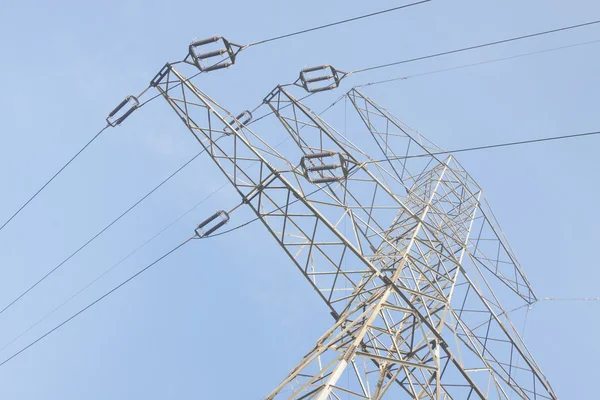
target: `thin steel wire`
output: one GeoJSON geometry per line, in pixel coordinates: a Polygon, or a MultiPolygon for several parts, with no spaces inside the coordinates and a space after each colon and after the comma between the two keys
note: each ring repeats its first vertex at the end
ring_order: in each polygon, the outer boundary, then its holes
{"type": "Polygon", "coordinates": [[[102,128],[99,132],[95,134],[89,142],[88,142],[65,164],[41,187],[14,213],[11,217],[0,226],[0,231],[3,229],[28,205],[66,168],[89,146],[99,137],[101,133],[109,127],[108,123],[106,126],[102,128]]]}
{"type": "Polygon", "coordinates": [[[192,240],[195,237],[191,237],[186,240],[169,251],[139,271],[92,302],[64,321],[57,325],[10,356],[1,362],[0,363],[0,367],[4,365],[54,332],[66,324],[92,307],[96,304],[128,283],[179,249],[192,240]]]}
{"type": "Polygon", "coordinates": [[[227,182],[206,196],[201,200],[162,229],[110,267],[91,281],[81,289],[72,295],[63,302],[26,329],[2,347],[0,351],[1,352],[5,349],[59,310],[72,300],[97,282],[117,267],[130,258],[143,248],[153,241],[159,236],[214,195],[228,185],[227,182]]]}
{"type": "Polygon", "coordinates": [[[575,44],[557,47],[536,51],[518,54],[518,55],[492,59],[479,62],[466,64],[448,68],[441,69],[399,77],[365,83],[366,84],[355,85],[356,88],[366,87],[385,83],[389,83],[402,80],[407,80],[412,78],[430,75],[473,67],[497,62],[515,59],[525,57],[571,48],[592,44],[600,43],[600,39],[596,40],[576,43],[575,44]]]}
{"type": "Polygon", "coordinates": [[[429,59],[452,54],[488,47],[500,44],[512,42],[545,35],[584,27],[599,24],[600,20],[596,20],[588,22],[544,31],[519,36],[475,45],[452,50],[413,58],[374,66],[351,71],[348,75],[355,74],[378,69],[409,63],[422,60],[429,59]]]}
{"type": "Polygon", "coordinates": [[[390,160],[395,160],[417,158],[448,154],[473,151],[496,148],[538,143],[543,142],[591,136],[600,135],[600,131],[594,131],[582,133],[557,136],[526,140],[522,141],[508,142],[488,145],[457,149],[453,150],[420,154],[403,156],[390,157],[386,159],[365,161],[365,164],[384,162],[390,160]]]}
{"type": "Polygon", "coordinates": [[[430,2],[432,0],[424,0],[420,1],[375,12],[339,21],[327,24],[282,35],[250,43],[243,47],[250,47],[286,38],[318,30],[359,20],[395,11],[418,5],[430,2]]]}

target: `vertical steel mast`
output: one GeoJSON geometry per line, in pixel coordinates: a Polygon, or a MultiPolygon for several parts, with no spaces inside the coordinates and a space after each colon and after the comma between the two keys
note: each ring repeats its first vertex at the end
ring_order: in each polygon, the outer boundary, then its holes
{"type": "MultiPolygon", "coordinates": [[[[151,84],[159,91],[290,258],[331,311],[335,324],[319,338],[316,345],[266,398],[317,399],[379,399],[385,396],[411,399],[460,399],[493,398],[553,399],[557,398],[500,304],[500,298],[525,304],[535,301],[535,295],[500,230],[482,194],[481,189],[453,157],[445,153],[355,89],[346,93],[362,122],[352,127],[372,137],[377,154],[363,151],[292,96],[287,87],[276,87],[264,100],[276,117],[273,128],[259,136],[246,126],[248,113],[230,114],[168,63],[151,84]],[[277,150],[271,143],[284,130],[292,140],[277,150]]],[[[305,77],[307,83],[322,81],[305,77]]]]}

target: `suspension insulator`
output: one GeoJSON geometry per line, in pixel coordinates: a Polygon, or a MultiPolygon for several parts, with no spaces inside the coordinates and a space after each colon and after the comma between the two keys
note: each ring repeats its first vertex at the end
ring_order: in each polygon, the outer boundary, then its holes
{"type": "Polygon", "coordinates": [[[111,111],[105,121],[112,127],[119,125],[130,115],[137,109],[140,104],[138,100],[135,96],[130,95],[125,98],[113,111],[111,111]]]}
{"type": "Polygon", "coordinates": [[[204,221],[198,225],[198,226],[195,230],[196,235],[201,238],[207,237],[226,224],[227,224],[230,219],[229,215],[226,211],[220,210],[204,221]],[[218,219],[218,221],[212,226],[212,222],[218,219]]]}
{"type": "Polygon", "coordinates": [[[347,179],[348,175],[348,167],[347,162],[339,152],[331,151],[323,151],[325,152],[314,153],[303,156],[300,163],[306,179],[313,183],[327,183],[336,182],[347,179]]]}
{"type": "Polygon", "coordinates": [[[338,87],[340,82],[347,74],[337,70],[333,67],[329,65],[318,66],[304,69],[300,72],[300,76],[296,83],[297,85],[303,87],[307,92],[314,93],[334,89],[338,87]]]}
{"type": "Polygon", "coordinates": [[[224,131],[225,134],[230,135],[233,133],[229,127],[230,125],[233,129],[233,131],[237,131],[247,124],[252,120],[253,116],[251,112],[247,110],[245,110],[236,117],[231,116],[226,120],[229,126],[225,126],[224,131]]]}
{"type": "Polygon", "coordinates": [[[193,41],[189,47],[189,55],[193,61],[194,65],[201,71],[206,72],[227,68],[235,63],[236,55],[241,46],[231,43],[223,37],[215,36],[210,38],[193,41]],[[210,47],[219,47],[216,49],[210,49],[210,47]]]}

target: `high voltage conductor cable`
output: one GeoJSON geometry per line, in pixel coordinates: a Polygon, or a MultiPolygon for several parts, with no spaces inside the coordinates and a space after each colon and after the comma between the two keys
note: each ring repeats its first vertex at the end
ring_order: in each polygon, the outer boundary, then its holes
{"type": "Polygon", "coordinates": [[[545,297],[543,298],[538,298],[537,301],[531,304],[526,304],[515,308],[509,311],[509,313],[511,313],[522,309],[523,308],[528,307],[528,309],[532,308],[533,305],[540,301],[578,301],[576,302],[583,301],[600,301],[600,297],[571,297],[565,298],[545,297]]]}
{"type": "Polygon", "coordinates": [[[600,43],[600,39],[591,41],[581,42],[569,45],[551,48],[547,49],[524,53],[506,57],[498,58],[472,63],[460,65],[453,67],[446,68],[425,72],[408,75],[376,81],[369,82],[364,84],[355,85],[356,88],[365,87],[381,84],[410,79],[412,78],[425,76],[473,67],[497,62],[511,60],[526,57],[542,54],[550,52],[583,46],[587,45],[600,43]]]}
{"type": "Polygon", "coordinates": [[[496,148],[538,143],[559,140],[583,137],[599,135],[600,131],[589,132],[566,135],[549,137],[519,141],[502,143],[480,146],[444,151],[411,155],[390,157],[386,159],[378,160],[371,160],[364,162],[366,164],[371,163],[384,162],[390,160],[398,160],[425,157],[472,151],[475,151],[496,148]]]}
{"type": "Polygon", "coordinates": [[[32,201],[69,165],[88,147],[99,137],[101,133],[109,127],[107,123],[99,132],[95,134],[89,142],[88,142],[65,164],[45,183],[41,187],[10,217],[0,226],[0,231],[3,229],[32,201]]]}
{"type": "Polygon", "coordinates": [[[430,2],[432,0],[425,0],[416,2],[383,10],[335,22],[322,25],[315,27],[302,30],[266,39],[251,43],[243,47],[249,47],[258,45],[306,33],[323,29],[330,27],[347,23],[395,11],[418,5],[430,2]]]}
{"type": "Polygon", "coordinates": [[[113,288],[86,306],[71,316],[42,335],[1,362],[0,366],[2,366],[14,358],[39,342],[49,335],[51,334],[104,299],[155,265],[188,243],[196,237],[192,236],[163,255],[147,266],[113,288]]]}
{"type": "MultiPolygon", "coordinates": [[[[298,79],[292,84],[302,87],[308,92],[313,93],[330,90],[337,88],[342,80],[351,75],[360,73],[409,63],[417,61],[439,57],[497,45],[531,38],[585,27],[600,23],[600,19],[589,22],[523,35],[470,46],[408,59],[354,70],[347,72],[339,70],[330,65],[323,65],[306,68],[301,71],[298,79]]],[[[397,78],[398,80],[403,78],[397,78]]]]}
{"type": "Polygon", "coordinates": [[[483,48],[497,45],[531,38],[580,28],[589,26],[599,24],[600,20],[596,20],[588,22],[564,27],[509,38],[475,45],[451,50],[432,54],[408,59],[364,68],[351,71],[348,75],[394,66],[437,57],[483,48]]]}
{"type": "MultiPolygon", "coordinates": [[[[201,155],[204,151],[204,149],[195,155],[161,182],[132,205],[107,225],[98,232],[82,245],[33,284],[14,299],[2,309],[0,311],[0,315],[6,311],[20,300],[36,287],[48,278],[71,259],[104,233],[141,203],[165,184],[201,155]]],[[[222,136],[214,140],[218,141],[222,136]]]]}
{"type": "MultiPolygon", "coordinates": [[[[7,358],[0,362],[0,367],[4,365],[51,334],[59,329],[98,303],[148,270],[155,265],[175,252],[188,243],[193,240],[201,240],[214,236],[210,235],[211,230],[207,231],[206,236],[202,236],[198,231],[202,224],[196,230],[196,235],[192,236],[173,248],[139,271],[105,293],[89,304],[75,313],[65,320],[52,328],[7,358]]],[[[211,221],[217,214],[224,213],[227,217],[226,223],[229,219],[229,215],[245,203],[240,203],[228,212],[220,211],[206,221],[211,221]]],[[[257,220],[258,218],[242,224],[222,233],[213,235],[215,236],[220,235],[234,231],[244,227],[257,220]]],[[[322,190],[322,187],[311,193],[322,190]]],[[[280,207],[272,212],[280,211],[280,207]]],[[[299,201],[299,198],[293,202],[299,201]]],[[[218,224],[224,225],[224,223],[220,223],[218,224]]]]}
{"type": "Polygon", "coordinates": [[[46,314],[3,346],[0,349],[1,352],[48,318],[61,309],[68,303],[97,282],[135,254],[152,242],[158,237],[214,195],[228,185],[228,183],[226,183],[221,186],[206,196],[189,209],[167,225],[129,253],[84,286],[48,313],[46,314]]]}

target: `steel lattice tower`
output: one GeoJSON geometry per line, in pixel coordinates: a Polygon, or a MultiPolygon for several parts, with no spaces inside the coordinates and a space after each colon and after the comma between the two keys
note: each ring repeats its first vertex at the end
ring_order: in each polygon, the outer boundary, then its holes
{"type": "Polygon", "coordinates": [[[230,113],[188,80],[171,64],[167,64],[152,82],[252,210],[332,312],[334,324],[265,399],[373,399],[390,398],[423,399],[461,399],[492,398],[553,399],[557,398],[500,303],[500,297],[531,304],[537,298],[501,231],[479,187],[457,161],[354,88],[346,94],[361,121],[351,127],[371,137],[376,154],[361,150],[292,95],[290,86],[277,86],[264,100],[275,116],[270,128],[255,134],[248,126],[244,116],[230,113]],[[284,131],[293,139],[277,149],[272,142],[284,131]]]}

